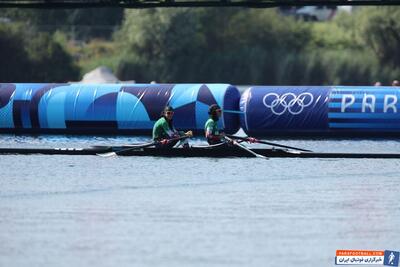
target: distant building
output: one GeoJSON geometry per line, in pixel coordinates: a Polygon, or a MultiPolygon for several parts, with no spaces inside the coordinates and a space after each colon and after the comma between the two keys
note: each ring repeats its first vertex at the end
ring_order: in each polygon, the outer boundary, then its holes
{"type": "Polygon", "coordinates": [[[332,19],[336,14],[337,10],[337,6],[304,6],[306,7],[299,8],[296,12],[296,16],[303,19],[307,21],[324,21],[332,19]]]}
{"type": "Polygon", "coordinates": [[[286,15],[290,15],[302,20],[309,21],[326,21],[332,19],[340,11],[344,11],[351,12],[351,7],[343,6],[324,6],[315,6],[293,7],[280,7],[279,9],[281,14],[286,15]]]}
{"type": "Polygon", "coordinates": [[[121,81],[115,76],[111,69],[105,66],[100,66],[95,69],[85,74],[84,75],[82,80],[78,82],[69,82],[71,83],[75,83],[96,84],[103,84],[108,83],[115,84],[117,83],[132,84],[137,82],[135,80],[131,80],[121,81]]]}
{"type": "Polygon", "coordinates": [[[102,66],[99,67],[85,74],[80,82],[81,83],[117,83],[121,82],[119,80],[108,67],[102,66]]]}
{"type": "Polygon", "coordinates": [[[0,17],[0,23],[7,24],[12,22],[11,19],[10,19],[6,17],[0,17]]]}

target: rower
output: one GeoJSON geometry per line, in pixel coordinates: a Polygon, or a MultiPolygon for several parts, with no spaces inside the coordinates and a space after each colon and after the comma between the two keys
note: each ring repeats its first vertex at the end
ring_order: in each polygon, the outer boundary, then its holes
{"type": "Polygon", "coordinates": [[[209,107],[209,109],[208,113],[210,118],[206,121],[205,126],[205,136],[207,140],[207,142],[211,145],[217,144],[225,142],[224,136],[225,138],[225,136],[224,132],[219,130],[218,125],[218,121],[221,116],[222,112],[222,111],[219,105],[215,104],[214,104],[209,107]]]}
{"type": "MultiPolygon", "coordinates": [[[[174,109],[170,106],[166,106],[163,111],[159,120],[157,120],[153,128],[153,135],[152,133],[153,140],[157,142],[155,147],[164,148],[172,148],[177,144],[179,140],[170,140],[172,139],[185,136],[192,137],[193,135],[192,131],[188,131],[185,133],[181,131],[177,131],[173,125],[173,119],[174,109]]],[[[189,146],[187,138],[181,140],[179,145],[181,145],[185,148],[188,148],[189,146]]]]}
{"type": "MultiPolygon", "coordinates": [[[[209,107],[209,111],[208,113],[210,117],[206,122],[205,125],[205,136],[207,140],[208,144],[213,145],[222,143],[226,143],[229,145],[233,145],[233,142],[231,138],[226,137],[224,132],[219,130],[218,125],[218,121],[222,114],[222,111],[219,105],[215,104],[214,104],[209,107]]],[[[250,137],[245,140],[250,143],[254,143],[257,139],[250,137]]]]}

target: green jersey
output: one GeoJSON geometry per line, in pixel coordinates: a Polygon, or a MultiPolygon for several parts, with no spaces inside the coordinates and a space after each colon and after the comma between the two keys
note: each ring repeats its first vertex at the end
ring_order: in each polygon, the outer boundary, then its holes
{"type": "Polygon", "coordinates": [[[205,124],[205,134],[208,139],[209,137],[219,135],[218,122],[213,120],[212,118],[211,118],[207,120],[205,124]]]}
{"type": "Polygon", "coordinates": [[[171,129],[167,121],[164,117],[162,117],[158,120],[157,120],[153,128],[153,132],[152,134],[153,140],[158,140],[166,138],[172,138],[175,133],[176,135],[176,131],[175,129],[171,129]]]}

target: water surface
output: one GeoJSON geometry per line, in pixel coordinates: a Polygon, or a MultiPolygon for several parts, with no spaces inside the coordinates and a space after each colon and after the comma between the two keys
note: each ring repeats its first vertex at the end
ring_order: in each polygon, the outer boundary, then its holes
{"type": "MultiPolygon", "coordinates": [[[[275,159],[266,160],[249,158],[241,159],[126,157],[105,158],[94,156],[34,155],[0,155],[0,266],[272,266],[333,266],[336,249],[400,250],[400,234],[399,159],[275,159]]],[[[0,147],[83,147],[102,144],[122,144],[147,141],[146,137],[30,136],[0,135],[0,147]]],[[[269,141],[325,152],[400,152],[400,142],[396,140],[275,140],[269,141]]]]}

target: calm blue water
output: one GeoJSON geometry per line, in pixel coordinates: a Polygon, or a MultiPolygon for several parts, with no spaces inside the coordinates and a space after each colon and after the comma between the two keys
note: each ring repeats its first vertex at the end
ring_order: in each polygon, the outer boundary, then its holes
{"type": "MultiPolygon", "coordinates": [[[[230,159],[127,157],[104,158],[93,156],[0,155],[0,266],[259,266],[333,266],[336,249],[400,250],[400,189],[399,160],[369,159],[230,159]]],[[[112,137],[24,136],[0,135],[0,147],[84,147],[96,144],[123,144],[143,141],[147,138],[112,137]]],[[[400,142],[395,140],[276,140],[271,141],[318,151],[382,152],[400,152],[400,142]]]]}

